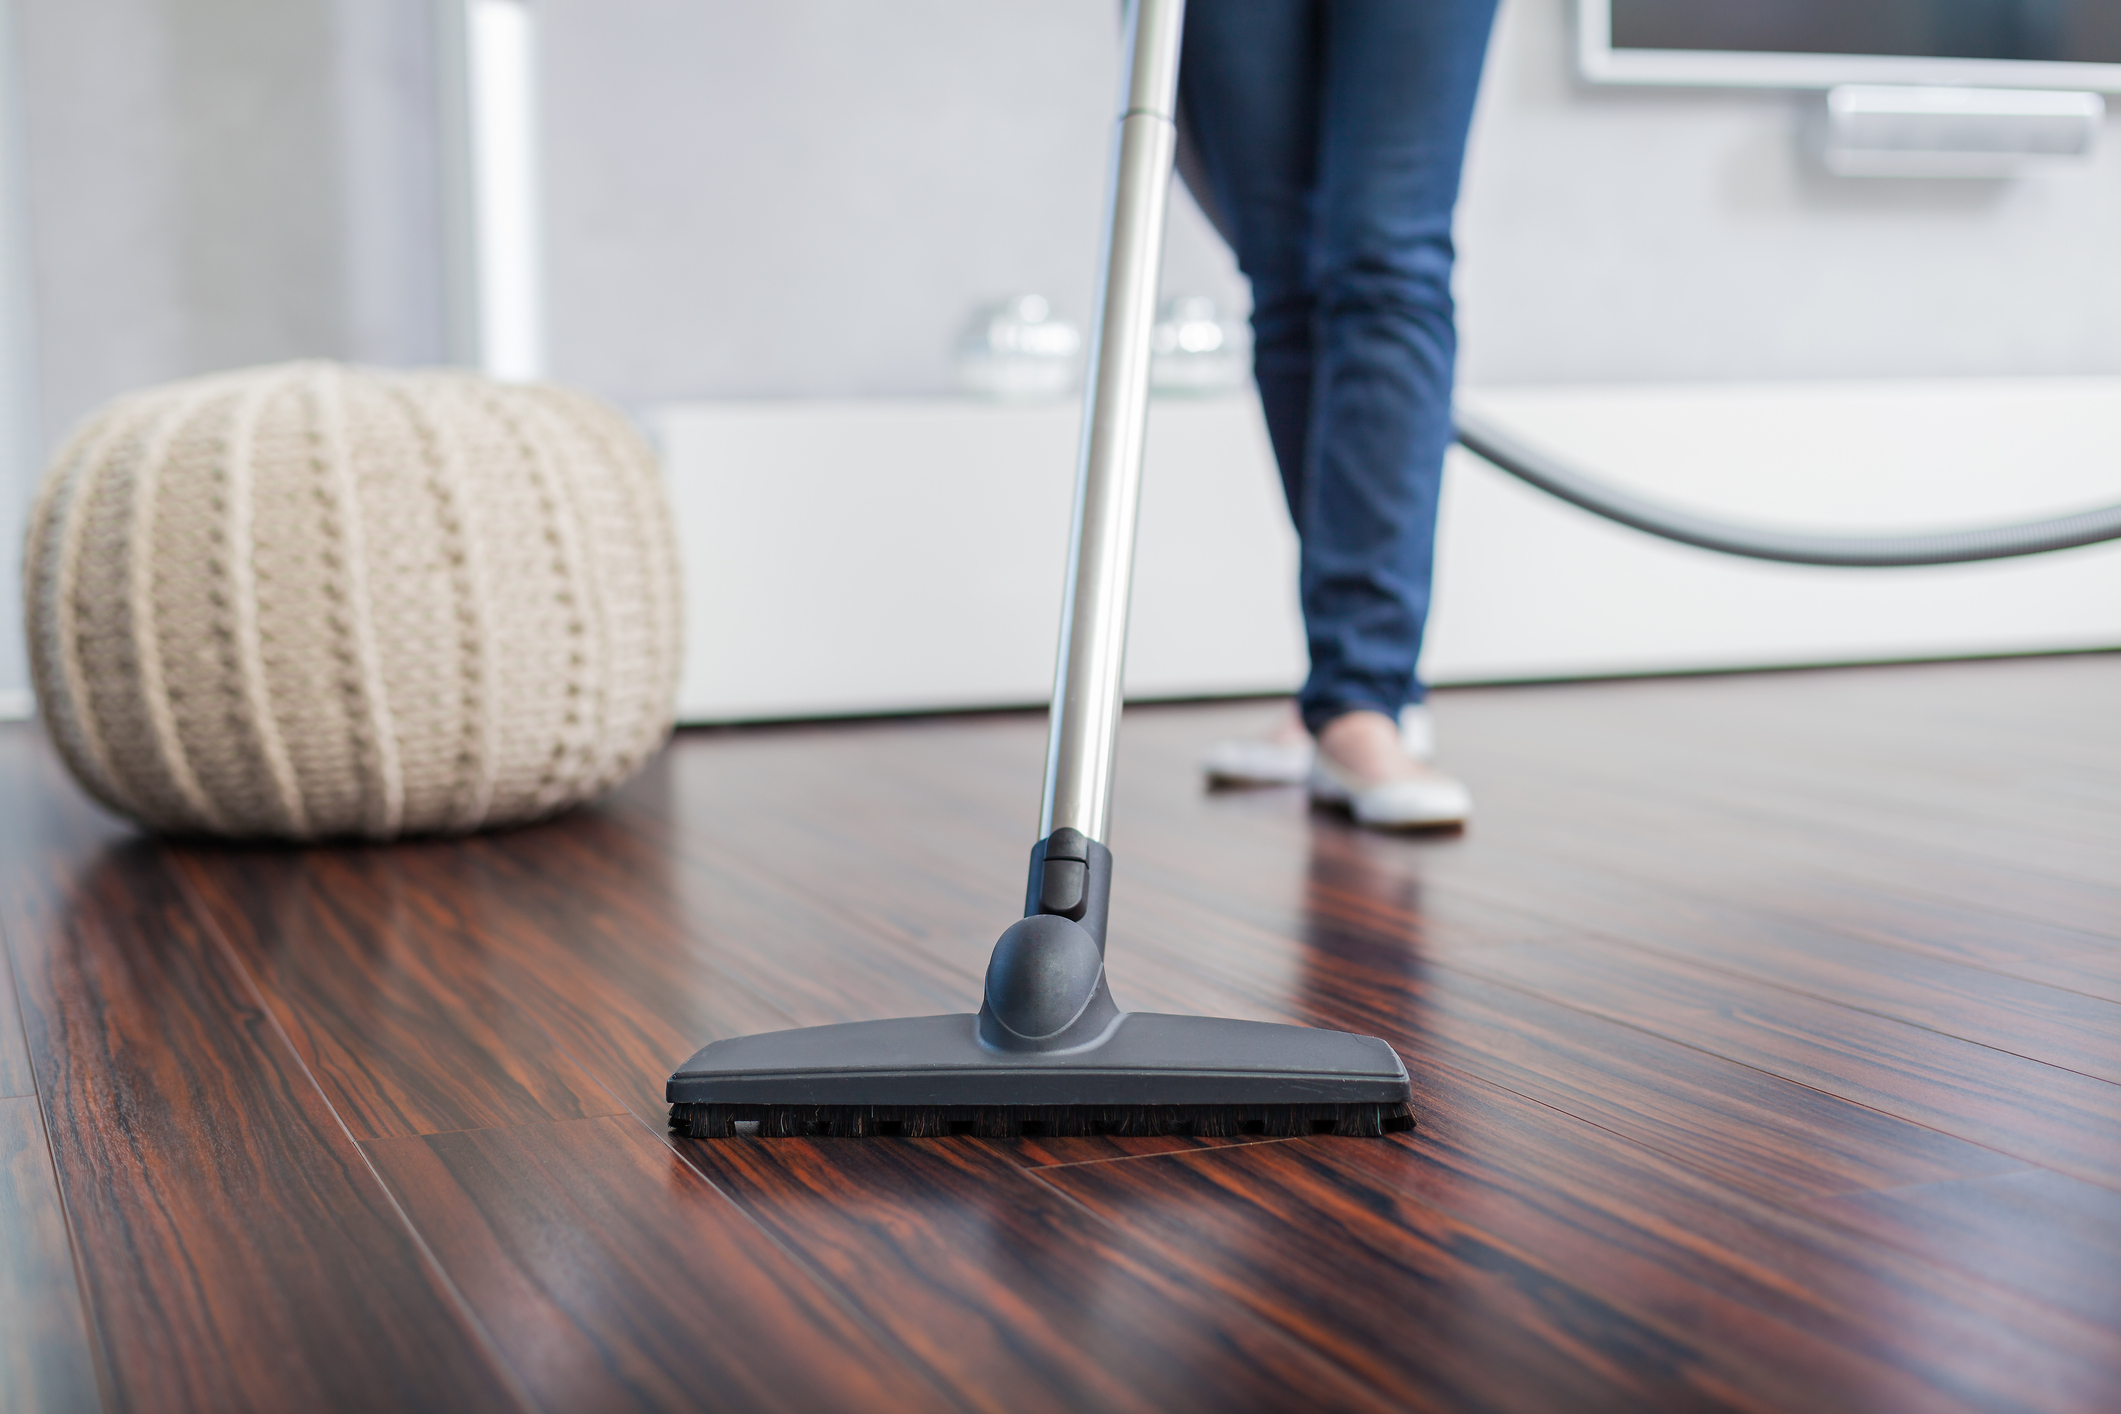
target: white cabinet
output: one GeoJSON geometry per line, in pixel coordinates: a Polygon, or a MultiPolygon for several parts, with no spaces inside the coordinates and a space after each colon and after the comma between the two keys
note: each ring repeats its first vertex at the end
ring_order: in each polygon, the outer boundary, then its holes
{"type": "MultiPolygon", "coordinates": [[[[1038,704],[1050,693],[1079,415],[1077,404],[1016,407],[937,399],[680,405],[656,418],[681,523],[687,571],[688,653],[680,720],[700,722],[1038,704]]],[[[1658,542],[1547,499],[1457,452],[1446,477],[1436,597],[1424,672],[1440,683],[1860,661],[2121,646],[2121,545],[2002,563],[1918,570],[1833,570],[1752,563],[1658,542]]],[[[2121,499],[2121,379],[1491,390],[1466,395],[1513,428],[1640,492],[1731,517],[1823,529],[1924,529],[2025,517],[2121,499]]],[[[1301,680],[1304,653],[1293,588],[1295,551],[1255,403],[1239,399],[1158,401],[1152,415],[1128,664],[1129,694],[1140,699],[1285,691],[1301,680]]]]}

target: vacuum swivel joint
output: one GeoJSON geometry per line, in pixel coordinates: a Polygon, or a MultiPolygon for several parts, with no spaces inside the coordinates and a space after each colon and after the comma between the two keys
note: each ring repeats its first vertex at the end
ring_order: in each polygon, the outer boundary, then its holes
{"type": "Polygon", "coordinates": [[[1019,920],[1003,933],[991,957],[979,1023],[981,1041],[990,1046],[1009,1051],[1048,1051],[1074,1048],[1100,1040],[1120,1014],[1105,982],[1103,960],[1092,938],[1080,924],[1057,915],[1037,915],[1019,920]]]}
{"type": "Polygon", "coordinates": [[[1109,904],[1111,857],[1105,846],[1065,827],[1032,847],[1024,916],[1002,933],[991,956],[979,1020],[980,1041],[992,1048],[1013,1051],[1056,1051],[1094,1044],[1106,1035],[1120,1014],[1108,991],[1103,964],[1104,933],[1109,904]]]}

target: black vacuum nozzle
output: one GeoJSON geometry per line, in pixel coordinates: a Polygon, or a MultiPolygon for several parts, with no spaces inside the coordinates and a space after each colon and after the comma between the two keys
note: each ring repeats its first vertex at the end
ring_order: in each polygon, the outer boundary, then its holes
{"type": "Polygon", "coordinates": [[[1011,1138],[1110,1136],[1256,1137],[1279,1138],[1319,1136],[1377,1137],[1416,1128],[1406,1105],[1156,1106],[1013,1106],[940,1108],[925,1106],[678,1105],[673,1106],[671,1125],[678,1134],[698,1138],[789,1138],[793,1137],[932,1138],[954,1137],[1011,1138]]]}
{"type": "Polygon", "coordinates": [[[677,1071],[667,1086],[674,1128],[697,1137],[1017,1135],[1021,1134],[1376,1135],[1412,1128],[1406,1072],[1398,1056],[1382,1040],[1320,1029],[1218,1018],[1121,1012],[1095,1044],[1054,1051],[1004,1051],[982,1041],[980,1016],[958,1014],[806,1028],[712,1042],[677,1071]]]}
{"type": "Polygon", "coordinates": [[[878,1137],[1191,1134],[1201,1136],[1380,1135],[1412,1128],[1407,1074],[1397,1054],[1381,1040],[1322,1029],[1205,1017],[1121,1012],[1109,992],[1102,947],[1111,872],[1110,851],[1076,833],[1075,840],[1041,841],[1032,852],[1026,916],[1007,928],[992,951],[980,1013],[821,1026],[711,1042],[668,1081],[673,1129],[700,1138],[821,1136],[878,1137]],[[1039,911],[1050,863],[1078,850],[1087,881],[1081,919],[1039,911]]]}

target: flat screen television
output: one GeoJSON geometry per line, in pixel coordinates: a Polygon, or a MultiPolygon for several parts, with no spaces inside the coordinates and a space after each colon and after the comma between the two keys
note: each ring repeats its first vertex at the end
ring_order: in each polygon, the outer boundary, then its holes
{"type": "Polygon", "coordinates": [[[1597,82],[1814,88],[1848,84],[1896,84],[2121,91],[2121,0],[1579,0],[1579,59],[1584,76],[1597,82]]]}

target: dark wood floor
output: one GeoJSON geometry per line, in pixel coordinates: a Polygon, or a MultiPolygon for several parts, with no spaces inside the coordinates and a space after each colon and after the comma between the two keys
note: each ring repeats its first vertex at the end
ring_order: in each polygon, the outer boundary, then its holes
{"type": "Polygon", "coordinates": [[[1448,693],[1438,701],[1449,761],[1473,782],[1481,815],[1463,837],[1381,838],[1309,810],[1298,791],[1204,793],[1191,763],[1204,741],[1263,721],[1270,703],[1136,710],[1127,721],[1115,835],[1114,980],[1123,1005],[1355,1027],[1390,1039],[1413,1073],[1420,1129],[1388,1140],[670,1141],[661,1083],[705,1039],[799,1024],[972,1008],[988,947],[1020,897],[1045,729],[1032,714],[687,734],[613,801],[536,828],[464,841],[302,851],[153,844],[89,806],[26,726],[0,738],[0,1407],[12,1410],[1198,1409],[2091,1411],[2121,1409],[2121,656],[1448,693]]]}

